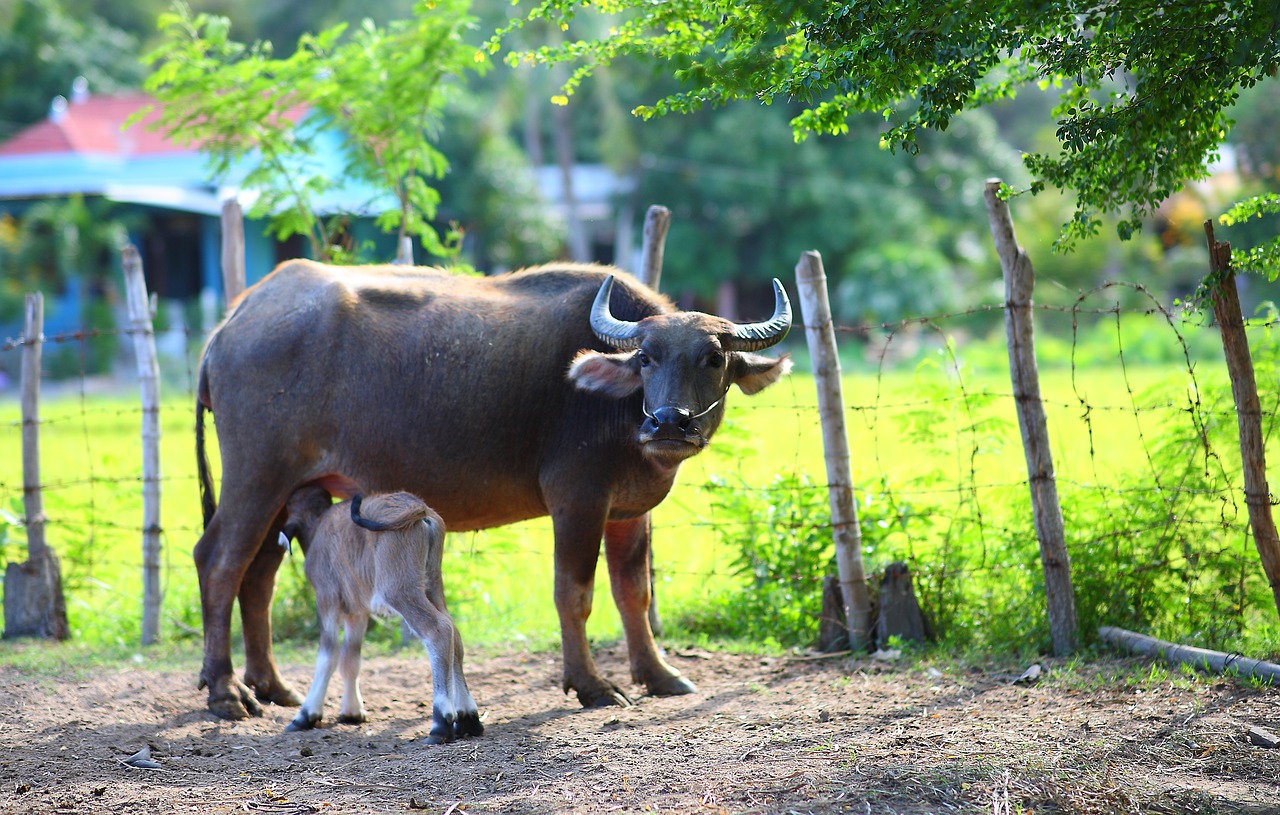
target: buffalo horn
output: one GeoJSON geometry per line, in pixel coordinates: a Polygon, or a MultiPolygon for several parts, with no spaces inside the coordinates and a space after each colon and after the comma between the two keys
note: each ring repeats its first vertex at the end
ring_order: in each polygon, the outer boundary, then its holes
{"type": "Polygon", "coordinates": [[[615,277],[611,274],[603,282],[595,298],[591,311],[590,324],[595,334],[603,341],[620,350],[631,350],[639,347],[640,341],[638,323],[620,320],[612,315],[610,309],[610,299],[615,277]]]}
{"type": "Polygon", "coordinates": [[[732,334],[721,338],[725,351],[757,351],[777,344],[786,336],[791,325],[792,317],[790,302],[784,288],[776,277],[773,281],[775,293],[775,311],[773,317],[767,321],[736,326],[732,334]]]}

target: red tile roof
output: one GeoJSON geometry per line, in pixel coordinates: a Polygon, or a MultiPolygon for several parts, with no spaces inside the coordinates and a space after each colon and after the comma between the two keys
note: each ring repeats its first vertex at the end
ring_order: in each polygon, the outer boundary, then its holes
{"type": "Polygon", "coordinates": [[[189,152],[192,148],[180,145],[157,131],[147,130],[147,124],[157,115],[154,111],[127,130],[122,130],[122,126],[134,112],[153,102],[146,94],[135,93],[121,96],[90,96],[82,102],[68,102],[64,113],[57,122],[47,118],[22,130],[0,146],[0,156],[77,153],[82,154],[103,154],[122,157],[161,153],[189,152]]]}

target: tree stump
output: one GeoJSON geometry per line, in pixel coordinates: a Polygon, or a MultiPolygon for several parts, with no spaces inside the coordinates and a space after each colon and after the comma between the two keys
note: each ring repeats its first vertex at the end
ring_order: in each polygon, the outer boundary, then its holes
{"type": "Polygon", "coordinates": [[[23,563],[11,563],[7,565],[4,578],[4,596],[3,607],[5,624],[4,639],[27,637],[64,640],[70,636],[58,560],[51,550],[45,549],[42,553],[23,563]]]}
{"type": "Polygon", "coordinates": [[[819,626],[818,650],[824,653],[834,653],[848,648],[848,633],[845,619],[843,599],[838,576],[827,576],[824,580],[819,626]]]}
{"type": "Polygon", "coordinates": [[[916,598],[908,566],[903,562],[895,562],[888,565],[881,580],[876,628],[877,643],[883,649],[892,635],[906,641],[924,642],[931,639],[931,631],[916,598]]]}

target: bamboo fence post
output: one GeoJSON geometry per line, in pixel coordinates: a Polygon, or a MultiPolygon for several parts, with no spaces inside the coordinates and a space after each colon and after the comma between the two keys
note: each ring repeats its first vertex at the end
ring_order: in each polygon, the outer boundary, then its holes
{"type": "Polygon", "coordinates": [[[1265,444],[1261,421],[1261,407],[1234,272],[1231,267],[1230,243],[1215,241],[1212,221],[1204,221],[1210,255],[1211,298],[1215,319],[1219,326],[1236,409],[1243,468],[1245,500],[1255,543],[1278,610],[1280,612],[1280,540],[1272,513],[1269,487],[1266,477],[1265,444]]]}
{"type": "Polygon", "coordinates": [[[66,639],[69,634],[58,559],[45,540],[45,521],[41,489],[39,441],[40,433],[39,402],[43,331],[43,297],[37,292],[26,295],[21,370],[21,391],[24,521],[27,533],[28,559],[24,564],[12,563],[7,565],[4,578],[4,638],[29,637],[66,639]]]}
{"type": "Polygon", "coordinates": [[[225,306],[227,310],[246,288],[244,222],[242,210],[237,198],[233,196],[224,201],[221,213],[221,263],[224,287],[225,306]]]}
{"type": "MultiPolygon", "coordinates": [[[[665,240],[669,227],[671,215],[669,209],[660,205],[653,205],[647,210],[643,232],[643,240],[640,267],[637,276],[642,283],[657,291],[659,287],[664,256],[665,240]]],[[[648,612],[648,618],[651,630],[655,635],[661,636],[663,628],[656,600],[655,576],[653,562],[651,514],[646,513],[643,533],[648,542],[650,597],[648,612]]]]}
{"type": "Polygon", "coordinates": [[[1005,281],[1006,330],[1013,392],[1027,465],[1034,518],[1045,582],[1047,612],[1054,655],[1063,656],[1075,651],[1077,637],[1077,619],[1063,519],[1057,491],[1051,450],[1038,376],[1032,315],[1032,296],[1034,288],[1034,271],[1028,256],[1017,242],[1007,203],[999,198],[1000,180],[993,179],[986,182],[985,196],[990,225],[1005,281]]]}
{"type": "Polygon", "coordinates": [[[637,276],[643,283],[658,291],[664,257],[665,241],[671,218],[670,210],[663,206],[653,205],[647,210],[643,232],[643,241],[640,268],[637,276]]]}
{"type": "Polygon", "coordinates": [[[816,380],[838,572],[850,649],[864,650],[871,641],[871,606],[861,551],[861,532],[853,493],[848,440],[843,405],[841,373],[822,260],[818,251],[806,251],[795,269],[805,327],[806,336],[816,380]]]}
{"type": "Polygon", "coordinates": [[[142,402],[143,504],[143,613],[141,631],[142,645],[153,645],[158,640],[161,602],[160,567],[161,560],[160,523],[159,394],[160,381],[151,314],[141,260],[137,251],[131,244],[122,248],[122,262],[130,321],[130,332],[133,337],[142,402]]]}

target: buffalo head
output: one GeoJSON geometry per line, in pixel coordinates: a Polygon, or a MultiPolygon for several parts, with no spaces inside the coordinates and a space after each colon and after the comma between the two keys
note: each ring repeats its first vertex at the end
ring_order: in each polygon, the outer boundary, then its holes
{"type": "Polygon", "coordinates": [[[611,275],[601,284],[590,314],[591,329],[601,340],[620,351],[609,354],[588,350],[580,351],[569,369],[569,379],[580,389],[619,399],[641,390],[643,418],[637,438],[646,455],[670,466],[701,451],[723,418],[724,398],[731,384],[737,384],[744,393],[753,394],[780,379],[792,366],[786,354],[776,359],[753,353],[781,342],[791,326],[791,306],[781,283],[774,279],[775,311],[772,318],[764,322],[740,325],[720,317],[696,312],[677,312],[652,315],[634,322],[614,318],[609,305],[615,279],[611,275]]]}

